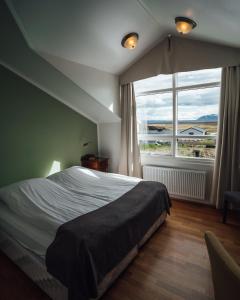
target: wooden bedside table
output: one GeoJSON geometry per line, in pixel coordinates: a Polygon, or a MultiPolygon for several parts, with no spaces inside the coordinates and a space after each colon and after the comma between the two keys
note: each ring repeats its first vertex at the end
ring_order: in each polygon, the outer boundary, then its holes
{"type": "Polygon", "coordinates": [[[88,168],[104,172],[107,172],[108,170],[108,163],[109,159],[107,158],[97,157],[93,156],[95,157],[88,157],[90,158],[83,157],[81,158],[82,166],[88,168]]]}

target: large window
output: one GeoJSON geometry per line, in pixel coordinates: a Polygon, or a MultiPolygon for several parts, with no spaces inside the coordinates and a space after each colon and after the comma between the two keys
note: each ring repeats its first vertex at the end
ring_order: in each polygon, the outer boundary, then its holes
{"type": "Polygon", "coordinates": [[[214,159],[215,155],[220,91],[221,68],[179,73],[171,75],[161,75],[143,80],[138,81],[134,83],[137,107],[138,133],[139,144],[141,152],[183,157],[194,157],[214,159]]]}

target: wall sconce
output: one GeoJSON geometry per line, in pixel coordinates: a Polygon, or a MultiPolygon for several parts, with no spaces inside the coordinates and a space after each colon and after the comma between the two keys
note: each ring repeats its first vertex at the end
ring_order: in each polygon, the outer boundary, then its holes
{"type": "Polygon", "coordinates": [[[92,141],[89,141],[82,144],[83,147],[87,147],[91,142],[92,144],[92,141]]]}

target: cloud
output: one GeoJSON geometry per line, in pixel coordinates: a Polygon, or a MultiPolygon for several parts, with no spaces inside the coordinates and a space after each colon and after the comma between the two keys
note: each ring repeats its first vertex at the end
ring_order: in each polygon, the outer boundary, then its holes
{"type": "Polygon", "coordinates": [[[219,104],[220,92],[220,88],[218,87],[214,87],[216,88],[210,88],[195,90],[182,91],[178,93],[178,105],[181,106],[199,106],[214,105],[214,106],[219,104]]]}
{"type": "MultiPolygon", "coordinates": [[[[220,90],[219,86],[214,88],[207,88],[187,90],[178,92],[178,118],[182,120],[196,119],[202,115],[211,114],[218,114],[219,101],[220,95],[220,90]]],[[[155,119],[162,120],[172,120],[173,100],[172,92],[141,96],[136,96],[138,118],[144,120],[148,119],[151,120],[155,119]]],[[[177,84],[180,86],[184,86],[192,84],[208,82],[212,82],[220,80],[221,69],[213,69],[209,70],[204,70],[189,72],[178,73],[177,84]]],[[[136,95],[141,92],[171,87],[172,75],[161,75],[139,81],[134,83],[136,95]]]]}
{"type": "Polygon", "coordinates": [[[162,94],[152,95],[142,96],[136,97],[137,104],[138,108],[155,108],[155,109],[159,107],[171,107],[172,105],[172,93],[166,93],[162,94]]]}
{"type": "MultiPolygon", "coordinates": [[[[218,69],[198,70],[199,71],[185,72],[177,73],[177,86],[184,86],[198,84],[213,82],[216,82],[221,80],[221,68],[216,68],[218,69]]],[[[134,82],[134,86],[136,95],[140,93],[153,90],[157,90],[169,88],[172,88],[172,76],[171,74],[169,75],[160,75],[134,82]]]]}
{"type": "Polygon", "coordinates": [[[178,86],[182,86],[198,84],[213,82],[216,82],[221,80],[221,69],[219,68],[215,69],[201,70],[189,72],[184,72],[178,73],[177,78],[177,80],[178,86]]]}
{"type": "MultiPolygon", "coordinates": [[[[178,92],[178,106],[191,106],[195,105],[199,106],[214,105],[219,105],[220,90],[219,86],[214,88],[208,88],[204,89],[192,90],[182,91],[178,92]]],[[[172,107],[172,93],[165,93],[163,94],[149,95],[136,97],[137,103],[138,108],[142,108],[146,107],[151,108],[164,107],[164,106],[168,107],[172,107]]]]}
{"type": "MultiPolygon", "coordinates": [[[[178,97],[178,118],[182,120],[191,119],[196,119],[202,115],[211,114],[218,114],[219,100],[220,94],[220,88],[206,88],[208,89],[193,90],[183,91],[179,92],[178,97]]],[[[137,97],[136,99],[137,103],[137,107],[138,117],[141,119],[149,119],[172,120],[173,101],[171,92],[167,94],[152,95],[137,97]]]]}
{"type": "Polygon", "coordinates": [[[172,112],[172,108],[164,107],[166,108],[158,109],[154,108],[150,108],[142,110],[137,110],[137,113],[138,119],[145,120],[150,119],[148,120],[152,120],[156,119],[159,120],[164,120],[168,121],[172,120],[173,116],[172,112]]]}
{"type": "Polygon", "coordinates": [[[218,106],[208,105],[210,106],[194,106],[182,107],[178,109],[178,119],[181,120],[195,120],[204,115],[214,114],[218,114],[218,106]]]}
{"type": "Polygon", "coordinates": [[[160,75],[153,77],[138,81],[134,82],[134,86],[135,92],[136,94],[147,91],[163,89],[170,88],[172,88],[172,75],[160,75]]]}

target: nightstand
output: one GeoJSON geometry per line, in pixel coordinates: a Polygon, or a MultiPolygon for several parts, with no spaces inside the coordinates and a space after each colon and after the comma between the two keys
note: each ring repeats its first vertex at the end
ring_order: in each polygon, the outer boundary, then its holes
{"type": "Polygon", "coordinates": [[[107,172],[108,170],[108,163],[109,159],[108,158],[96,157],[90,157],[87,159],[83,157],[81,160],[82,164],[82,166],[88,168],[104,172],[107,172]]]}

